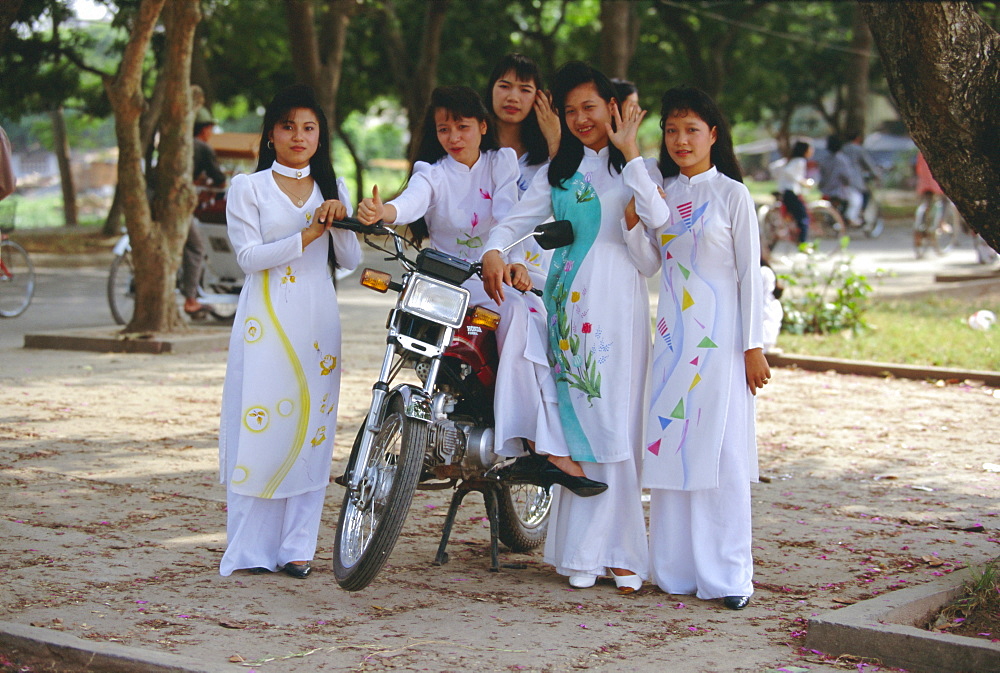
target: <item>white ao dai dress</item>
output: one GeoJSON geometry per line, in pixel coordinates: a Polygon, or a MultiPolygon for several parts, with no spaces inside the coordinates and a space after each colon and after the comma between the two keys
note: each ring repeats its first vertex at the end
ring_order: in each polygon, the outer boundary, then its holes
{"type": "Polygon", "coordinates": [[[486,249],[500,249],[549,218],[571,220],[575,237],[574,244],[554,251],[545,288],[549,357],[556,377],[561,421],[569,449],[567,453],[580,462],[588,477],[609,484],[607,492],[583,499],[554,486],[555,497],[544,557],[562,575],[601,575],[610,567],[632,570],[644,578],[648,576],[648,554],[637,467],[641,449],[650,338],[649,302],[645,278],[656,273],[659,262],[641,225],[629,231],[622,220],[627,203],[634,195],[639,216],[645,223],[666,221],[666,207],[640,158],[628,163],[620,174],[608,165],[609,148],[596,152],[585,148],[581,164],[562,190],[549,186],[547,168],[540,170],[522,200],[492,234],[486,249]]]}
{"type": "Polygon", "coordinates": [[[752,200],[745,186],[712,168],[691,178],[680,175],[663,184],[671,216],[667,224],[654,232],[662,261],[659,307],[654,330],[654,358],[650,377],[651,401],[643,459],[643,486],[652,489],[650,512],[651,567],[653,579],[665,592],[696,595],[701,599],[752,595],[750,482],[758,479],[753,397],[746,381],[744,351],[762,346],[763,299],[759,258],[759,238],[752,200]]]}
{"type": "MultiPolygon", "coordinates": [[[[335,229],[303,249],[301,234],[324,199],[317,185],[303,207],[296,207],[278,187],[270,169],[235,177],[227,198],[228,232],[240,265],[247,275],[239,300],[229,349],[220,427],[220,480],[227,485],[228,517],[228,545],[219,569],[225,577],[235,569],[262,567],[273,571],[292,561],[312,560],[315,550],[325,490],[329,482],[339,396],[341,331],[336,294],[327,258],[331,240],[340,266],[353,269],[361,260],[361,250],[355,233],[335,229]]],[[[340,200],[350,208],[345,183],[338,181],[340,200]]]]}

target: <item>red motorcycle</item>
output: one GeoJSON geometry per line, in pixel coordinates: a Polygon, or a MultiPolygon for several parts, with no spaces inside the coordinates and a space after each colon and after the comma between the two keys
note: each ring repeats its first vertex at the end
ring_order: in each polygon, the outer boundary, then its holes
{"type": "MultiPolygon", "coordinates": [[[[446,548],[460,503],[470,491],[483,493],[491,532],[491,571],[499,571],[499,541],[515,552],[529,551],[544,542],[552,498],[548,487],[508,482],[498,474],[502,459],[493,452],[493,399],[498,357],[495,332],[501,316],[482,306],[468,307],[470,294],[461,284],[481,271],[481,266],[432,249],[421,249],[414,260],[403,254],[410,241],[380,224],[368,226],[352,219],[333,224],[364,234],[367,245],[391,255],[406,271],[398,283],[387,273],[365,268],[360,283],[379,292],[397,291],[398,299],[388,318],[387,347],[366,420],[356,437],[345,474],[335,481],[346,488],[335,538],[333,568],[339,585],[350,592],[365,588],[383,567],[401,531],[416,489],[454,489],[435,560],[440,565],[448,562],[446,548]],[[372,239],[373,235],[391,237],[396,251],[388,250],[372,239]],[[404,380],[411,371],[416,379],[404,380]]],[[[571,223],[561,221],[542,224],[531,234],[545,250],[572,243],[571,223]]]]}

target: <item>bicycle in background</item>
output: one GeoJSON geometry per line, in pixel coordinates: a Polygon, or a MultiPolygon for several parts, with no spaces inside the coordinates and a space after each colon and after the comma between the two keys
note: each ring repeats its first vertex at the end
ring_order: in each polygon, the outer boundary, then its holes
{"type": "Polygon", "coordinates": [[[929,250],[933,249],[939,255],[948,251],[955,243],[960,226],[960,219],[957,209],[944,194],[925,192],[921,197],[921,201],[915,213],[913,236],[914,251],[917,259],[923,258],[929,250]]]}
{"type": "Polygon", "coordinates": [[[15,227],[16,202],[9,201],[0,204],[0,317],[9,318],[21,315],[30,305],[35,287],[35,273],[33,264],[26,250],[17,243],[9,239],[8,235],[15,227]]]}
{"type": "MultiPolygon", "coordinates": [[[[774,253],[786,254],[799,248],[799,227],[783,203],[780,193],[774,192],[775,202],[762,204],[757,210],[762,249],[767,257],[774,253]]],[[[840,249],[840,239],[845,233],[846,227],[843,217],[830,201],[822,199],[806,202],[806,209],[809,216],[809,229],[810,243],[820,252],[831,255],[840,249]]]]}

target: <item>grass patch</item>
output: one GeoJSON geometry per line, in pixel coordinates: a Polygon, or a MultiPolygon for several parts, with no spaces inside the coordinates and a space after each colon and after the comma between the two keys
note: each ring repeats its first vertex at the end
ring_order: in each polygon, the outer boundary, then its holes
{"type": "Polygon", "coordinates": [[[911,365],[925,365],[987,371],[1000,371],[1000,326],[981,332],[970,328],[966,321],[977,310],[988,309],[1000,316],[1000,292],[973,299],[941,297],[910,300],[874,300],[863,316],[871,328],[856,335],[847,331],[824,335],[797,335],[781,333],[777,345],[786,353],[911,365]]]}
{"type": "Polygon", "coordinates": [[[993,561],[978,569],[974,570],[971,578],[965,583],[963,596],[944,608],[926,627],[931,630],[967,636],[984,638],[996,641],[1000,638],[1000,567],[993,561]]]}

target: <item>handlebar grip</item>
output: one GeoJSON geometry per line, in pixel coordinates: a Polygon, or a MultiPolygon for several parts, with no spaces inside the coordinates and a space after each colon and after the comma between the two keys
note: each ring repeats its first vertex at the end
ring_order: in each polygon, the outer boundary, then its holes
{"type": "Polygon", "coordinates": [[[537,288],[533,288],[529,291],[537,296],[542,297],[544,294],[543,290],[537,288]]]}
{"type": "Polygon", "coordinates": [[[367,235],[370,234],[387,233],[387,230],[382,220],[370,225],[364,224],[357,219],[348,217],[341,220],[335,220],[331,222],[331,226],[337,228],[344,229],[367,235]]]}

